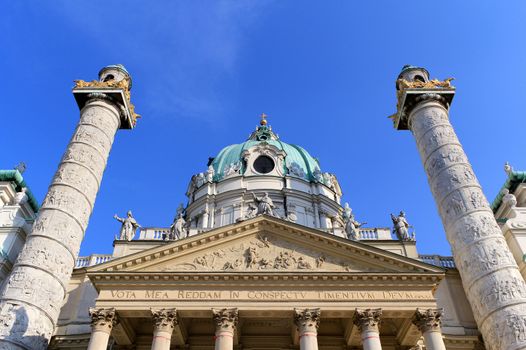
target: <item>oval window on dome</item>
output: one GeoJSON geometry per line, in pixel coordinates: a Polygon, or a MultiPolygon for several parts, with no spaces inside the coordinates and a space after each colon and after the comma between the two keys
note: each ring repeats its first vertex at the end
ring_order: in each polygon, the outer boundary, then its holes
{"type": "Polygon", "coordinates": [[[262,174],[266,174],[270,172],[274,169],[275,165],[273,159],[267,156],[261,155],[263,156],[260,156],[255,160],[253,164],[254,168],[258,173],[262,174]]]}

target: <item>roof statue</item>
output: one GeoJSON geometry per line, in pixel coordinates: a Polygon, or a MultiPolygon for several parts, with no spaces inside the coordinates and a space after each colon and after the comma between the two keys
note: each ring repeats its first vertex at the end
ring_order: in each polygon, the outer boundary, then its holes
{"type": "Polygon", "coordinates": [[[414,232],[410,235],[409,230],[410,226],[405,216],[405,212],[401,210],[398,216],[391,214],[391,218],[394,225],[393,230],[399,240],[406,241],[410,241],[415,240],[414,232]]]}
{"type": "Polygon", "coordinates": [[[113,218],[122,223],[119,235],[119,240],[125,240],[129,241],[133,240],[135,233],[136,229],[142,227],[137,222],[133,216],[131,210],[129,210],[125,218],[118,217],[116,213],[113,218]]]}
{"type": "Polygon", "coordinates": [[[507,175],[510,176],[513,172],[513,168],[508,161],[506,161],[504,166],[504,170],[507,175]]]}
{"type": "Polygon", "coordinates": [[[20,162],[13,168],[16,170],[20,172],[20,174],[23,174],[27,168],[26,164],[24,162],[20,162]]]}

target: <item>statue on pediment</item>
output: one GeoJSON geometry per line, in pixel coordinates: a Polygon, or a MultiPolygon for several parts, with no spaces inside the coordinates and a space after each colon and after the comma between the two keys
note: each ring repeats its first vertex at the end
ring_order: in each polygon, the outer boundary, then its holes
{"type": "Polygon", "coordinates": [[[170,227],[170,236],[167,238],[173,240],[178,239],[185,238],[187,233],[186,226],[186,221],[184,218],[182,212],[175,217],[173,222],[171,226],[170,227]]]}
{"type": "Polygon", "coordinates": [[[360,239],[359,228],[366,224],[368,222],[360,222],[356,220],[353,213],[351,208],[349,206],[346,202],[343,215],[345,224],[344,229],[347,235],[347,238],[355,241],[360,239]]]}
{"type": "Polygon", "coordinates": [[[170,227],[170,235],[166,238],[172,240],[184,238],[187,236],[187,224],[185,219],[184,218],[184,208],[182,204],[180,204],[177,210],[177,212],[173,222],[171,226],[170,227]]]}
{"type": "Polygon", "coordinates": [[[355,219],[354,214],[351,214],[349,218],[346,219],[345,226],[345,231],[347,235],[348,238],[352,240],[358,240],[360,239],[359,228],[366,224],[368,222],[360,222],[355,219]]]}
{"type": "Polygon", "coordinates": [[[415,240],[414,234],[410,235],[409,230],[410,227],[412,227],[408,222],[405,216],[405,215],[404,211],[400,211],[399,215],[397,216],[391,214],[391,218],[394,225],[393,230],[399,240],[406,241],[410,241],[415,240]]]}
{"type": "Polygon", "coordinates": [[[119,240],[125,240],[129,241],[133,240],[137,228],[141,228],[141,225],[139,225],[133,216],[131,210],[129,210],[126,217],[125,218],[121,218],[116,215],[115,213],[114,218],[118,221],[122,223],[121,230],[120,228],[119,240]]]}

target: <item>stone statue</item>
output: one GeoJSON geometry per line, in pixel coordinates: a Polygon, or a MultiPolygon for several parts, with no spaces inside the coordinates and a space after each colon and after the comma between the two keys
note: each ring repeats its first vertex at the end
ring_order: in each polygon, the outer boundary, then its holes
{"type": "Polygon", "coordinates": [[[19,171],[21,173],[19,174],[23,174],[25,171],[27,167],[25,163],[23,162],[19,162],[14,168],[14,169],[19,171]]]}
{"type": "Polygon", "coordinates": [[[359,228],[366,224],[366,222],[361,223],[357,221],[351,211],[349,217],[345,218],[345,231],[347,235],[348,238],[352,240],[359,240],[360,236],[359,235],[359,228]]]}
{"type": "Polygon", "coordinates": [[[17,192],[13,200],[13,204],[15,205],[19,205],[20,206],[24,204],[28,201],[27,189],[28,188],[24,187],[20,190],[22,191],[17,192]]]}
{"type": "Polygon", "coordinates": [[[517,200],[514,194],[513,194],[508,191],[510,190],[506,188],[502,190],[503,197],[502,198],[502,203],[512,208],[515,208],[517,204],[517,200]]]}
{"type": "Polygon", "coordinates": [[[208,182],[213,182],[213,178],[215,174],[215,171],[212,164],[210,164],[206,173],[206,178],[208,182]]]}
{"type": "Polygon", "coordinates": [[[346,202],[344,208],[344,218],[349,218],[351,215],[352,210],[349,205],[350,204],[346,202]]]}
{"type": "Polygon", "coordinates": [[[122,223],[121,230],[120,228],[119,240],[126,240],[130,241],[134,238],[135,232],[137,228],[142,228],[137,222],[133,216],[131,211],[130,209],[127,213],[127,217],[126,218],[122,218],[118,217],[115,213],[114,217],[116,220],[122,223]]]}
{"type": "Polygon", "coordinates": [[[508,176],[512,174],[513,172],[513,167],[509,164],[510,163],[506,161],[504,167],[505,172],[508,176]]]}
{"type": "Polygon", "coordinates": [[[393,232],[395,233],[399,240],[406,241],[410,241],[415,239],[414,234],[414,232],[410,237],[409,231],[409,227],[413,227],[412,226],[408,224],[404,211],[400,211],[399,215],[395,216],[391,213],[391,218],[394,225],[393,232]]]}
{"type": "Polygon", "coordinates": [[[187,236],[186,221],[183,216],[183,213],[178,211],[178,213],[174,219],[173,223],[170,227],[170,234],[168,238],[172,240],[184,238],[187,236]]]}
{"type": "Polygon", "coordinates": [[[254,200],[254,201],[257,205],[257,215],[261,215],[264,214],[272,216],[278,216],[274,214],[274,210],[275,206],[272,200],[266,191],[263,196],[258,198],[254,193],[252,193],[254,200]]]}

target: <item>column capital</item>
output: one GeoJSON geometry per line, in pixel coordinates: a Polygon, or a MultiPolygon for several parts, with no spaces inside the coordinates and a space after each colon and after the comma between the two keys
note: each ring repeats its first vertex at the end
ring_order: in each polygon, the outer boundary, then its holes
{"type": "Polygon", "coordinates": [[[423,333],[430,331],[440,331],[441,321],[443,310],[442,308],[436,309],[430,309],[422,310],[417,308],[417,309],[412,319],[412,323],[417,326],[418,329],[423,333]]]}
{"type": "Polygon", "coordinates": [[[110,334],[113,328],[118,322],[115,308],[89,308],[89,314],[91,318],[91,326],[94,331],[102,331],[110,334]]]}
{"type": "Polygon", "coordinates": [[[75,80],[75,85],[73,89],[73,94],[81,110],[91,99],[100,99],[109,101],[115,105],[119,110],[121,118],[121,123],[120,127],[126,129],[134,129],[137,119],[141,117],[135,112],[135,108],[131,101],[131,97],[130,92],[132,84],[132,80],[130,75],[123,65],[110,65],[102,68],[99,74],[99,80],[88,81],[80,80],[75,80]]]}
{"type": "Polygon", "coordinates": [[[320,308],[314,308],[298,309],[294,308],[294,322],[298,329],[300,336],[306,333],[312,333],[316,334],[319,327],[321,313],[320,308]]]}
{"type": "Polygon", "coordinates": [[[178,323],[177,312],[175,308],[170,309],[166,309],[162,308],[163,309],[151,309],[152,316],[154,323],[154,329],[158,331],[172,332],[174,328],[178,323]]]}
{"type": "Polygon", "coordinates": [[[434,100],[440,103],[447,109],[451,103],[456,90],[451,84],[452,77],[441,81],[429,78],[429,73],[425,68],[407,65],[403,68],[396,81],[397,103],[397,112],[391,116],[393,120],[395,128],[399,130],[406,130],[410,128],[409,116],[412,110],[421,102],[430,100],[434,100]]]}
{"type": "Polygon", "coordinates": [[[217,335],[223,332],[229,332],[233,334],[238,322],[238,308],[224,308],[222,309],[212,309],[213,314],[213,318],[215,322],[216,326],[216,335],[217,335]]]}
{"type": "Polygon", "coordinates": [[[379,332],[379,326],[380,320],[382,313],[381,307],[376,309],[356,309],[353,319],[353,323],[357,326],[361,332],[370,331],[379,332]]]}

